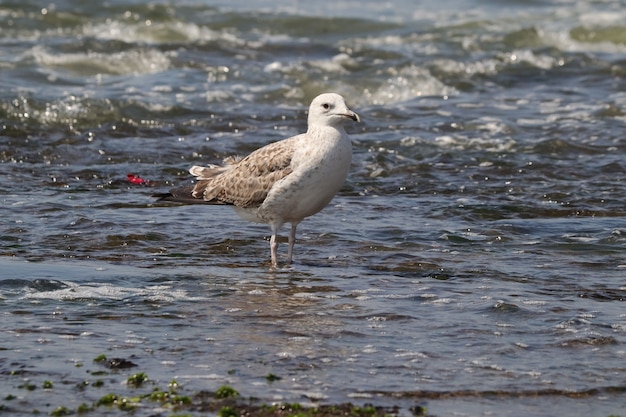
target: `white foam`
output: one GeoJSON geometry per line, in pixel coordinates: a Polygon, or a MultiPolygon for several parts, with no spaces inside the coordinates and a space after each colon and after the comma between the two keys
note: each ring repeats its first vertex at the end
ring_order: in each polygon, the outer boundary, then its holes
{"type": "Polygon", "coordinates": [[[34,291],[23,295],[22,299],[33,300],[41,300],[45,299],[52,300],[115,300],[119,301],[131,298],[138,298],[149,301],[173,302],[179,300],[203,300],[203,297],[191,296],[186,291],[173,288],[167,285],[158,285],[141,288],[125,287],[116,286],[105,283],[95,283],[77,284],[72,282],[62,281],[66,287],[54,290],[46,291],[34,291]]]}
{"type": "Polygon", "coordinates": [[[169,22],[158,22],[146,21],[129,23],[120,21],[109,21],[102,23],[88,23],[81,29],[84,35],[103,40],[117,40],[129,43],[138,43],[159,44],[207,41],[223,41],[241,45],[245,42],[235,34],[221,31],[222,32],[215,31],[205,26],[200,26],[193,23],[177,21],[169,22]]]}
{"type": "Polygon", "coordinates": [[[115,53],[100,53],[91,51],[82,53],[57,53],[49,52],[44,46],[34,46],[30,52],[37,63],[45,67],[60,67],[84,75],[111,74],[117,75],[128,74],[148,74],[161,72],[167,70],[171,64],[170,58],[164,53],[154,49],[143,49],[137,48],[115,53]]]}

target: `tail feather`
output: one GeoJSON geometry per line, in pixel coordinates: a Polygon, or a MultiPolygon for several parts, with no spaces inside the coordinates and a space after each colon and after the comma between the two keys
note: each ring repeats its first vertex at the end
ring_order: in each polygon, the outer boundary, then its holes
{"type": "Polygon", "coordinates": [[[241,160],[241,158],[232,156],[224,159],[224,166],[215,165],[199,166],[192,166],[189,171],[200,183],[193,184],[175,188],[166,193],[158,193],[151,195],[159,201],[164,201],[181,203],[186,204],[200,204],[223,205],[232,205],[232,203],[220,201],[216,199],[208,201],[204,199],[206,185],[212,179],[224,173],[230,169],[241,160]],[[196,190],[196,195],[201,194],[197,197],[193,196],[197,186],[204,191],[202,193],[196,190]]]}
{"type": "Polygon", "coordinates": [[[154,198],[157,198],[157,201],[175,202],[185,204],[208,204],[213,205],[228,204],[218,201],[207,201],[201,198],[193,197],[192,192],[194,188],[194,185],[188,185],[186,186],[179,187],[172,189],[166,193],[157,193],[150,195],[154,198]]]}

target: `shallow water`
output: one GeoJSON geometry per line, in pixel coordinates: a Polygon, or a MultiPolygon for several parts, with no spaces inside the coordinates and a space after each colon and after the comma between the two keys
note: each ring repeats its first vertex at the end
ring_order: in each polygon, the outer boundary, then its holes
{"type": "Polygon", "coordinates": [[[111,1],[100,5],[62,0],[44,7],[29,1],[0,4],[0,175],[0,312],[3,316],[0,363],[2,409],[16,414],[93,401],[116,386],[78,392],[75,388],[97,355],[130,358],[155,381],[177,380],[190,391],[213,390],[225,383],[264,401],[341,402],[399,404],[406,413],[411,405],[424,404],[431,415],[611,415],[626,410],[626,263],[625,192],[626,164],[626,5],[625,1],[494,2],[470,0],[413,6],[414,2],[186,2],[182,4],[111,1]],[[323,91],[340,91],[364,122],[347,127],[354,144],[353,166],[345,187],[325,210],[300,224],[293,267],[269,270],[268,228],[243,222],[227,208],[175,206],[154,202],[150,195],[190,181],[186,169],[193,164],[212,163],[303,131],[310,98],[323,91]],[[23,381],[39,384],[55,380],[55,390],[26,392],[23,381]],[[129,183],[129,172],[147,179],[148,186],[129,183]],[[268,384],[268,373],[283,378],[268,384]]]}

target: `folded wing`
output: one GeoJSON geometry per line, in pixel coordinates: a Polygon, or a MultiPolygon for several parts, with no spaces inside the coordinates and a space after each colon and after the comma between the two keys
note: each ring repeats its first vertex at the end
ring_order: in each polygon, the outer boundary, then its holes
{"type": "Polygon", "coordinates": [[[230,204],[242,207],[253,207],[261,205],[274,184],[284,178],[292,172],[291,163],[295,142],[291,140],[285,140],[273,143],[261,148],[242,159],[230,157],[225,160],[226,165],[222,166],[211,165],[206,167],[193,166],[189,171],[199,179],[190,193],[190,197],[202,200],[207,203],[220,204],[230,204]]]}

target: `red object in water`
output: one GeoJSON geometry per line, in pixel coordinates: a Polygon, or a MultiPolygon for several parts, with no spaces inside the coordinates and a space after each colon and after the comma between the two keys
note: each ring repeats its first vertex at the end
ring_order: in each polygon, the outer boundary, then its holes
{"type": "Polygon", "coordinates": [[[133,174],[127,174],[127,177],[128,181],[134,184],[143,185],[149,185],[149,181],[142,178],[133,174]]]}

